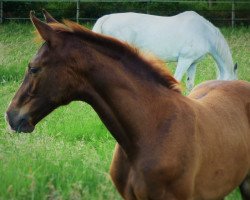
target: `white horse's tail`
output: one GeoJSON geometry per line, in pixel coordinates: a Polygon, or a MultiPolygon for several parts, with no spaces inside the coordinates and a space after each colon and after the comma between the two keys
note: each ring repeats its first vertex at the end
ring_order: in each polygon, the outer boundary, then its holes
{"type": "Polygon", "coordinates": [[[215,35],[216,36],[213,42],[211,41],[213,44],[213,46],[211,52],[210,52],[213,57],[215,60],[218,66],[220,74],[219,75],[218,79],[227,80],[232,80],[237,79],[237,65],[235,65],[234,66],[231,52],[227,42],[222,34],[219,30],[219,29],[215,27],[216,28],[215,35]]]}
{"type": "Polygon", "coordinates": [[[104,15],[106,16],[103,16],[97,20],[93,28],[92,27],[92,31],[96,32],[97,33],[103,33],[102,27],[104,23],[109,17],[109,15],[104,15]]]}

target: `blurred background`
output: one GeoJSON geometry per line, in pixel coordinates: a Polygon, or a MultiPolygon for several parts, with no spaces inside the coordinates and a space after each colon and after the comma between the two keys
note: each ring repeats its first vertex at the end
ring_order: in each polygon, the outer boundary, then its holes
{"type": "Polygon", "coordinates": [[[30,10],[39,11],[37,15],[42,13],[40,12],[42,8],[47,9],[56,19],[66,18],[78,21],[79,22],[93,22],[102,15],[119,12],[128,12],[130,11],[157,15],[168,16],[174,15],[184,11],[191,10],[195,11],[209,20],[217,26],[235,26],[250,25],[250,0],[49,0],[6,0],[4,1],[0,1],[0,22],[6,22],[10,20],[16,20],[23,21],[28,20],[28,14],[30,10]]]}

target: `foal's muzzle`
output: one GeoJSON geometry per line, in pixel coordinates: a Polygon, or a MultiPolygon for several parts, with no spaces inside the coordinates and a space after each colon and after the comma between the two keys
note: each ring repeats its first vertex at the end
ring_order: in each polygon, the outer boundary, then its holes
{"type": "Polygon", "coordinates": [[[30,121],[28,119],[29,117],[25,115],[18,115],[20,114],[16,111],[7,111],[6,114],[6,121],[8,122],[10,129],[19,133],[21,132],[28,133],[32,132],[34,129],[34,125],[32,125],[30,121]]]}

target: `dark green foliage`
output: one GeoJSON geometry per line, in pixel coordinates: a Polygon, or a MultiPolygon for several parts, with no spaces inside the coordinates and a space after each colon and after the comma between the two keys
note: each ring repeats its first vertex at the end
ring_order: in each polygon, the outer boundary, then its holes
{"type": "MultiPolygon", "coordinates": [[[[86,21],[86,17],[92,21],[106,14],[121,12],[135,12],[146,13],[165,16],[169,16],[174,15],[181,12],[189,10],[193,10],[197,12],[205,17],[210,20],[217,25],[230,25],[231,13],[232,5],[229,3],[215,3],[210,6],[208,5],[207,1],[187,2],[178,3],[178,2],[171,3],[167,2],[146,2],[140,1],[128,2],[125,1],[121,2],[80,2],[80,19],[86,21]]],[[[37,16],[42,18],[41,9],[43,8],[47,9],[55,18],[60,19],[65,18],[72,19],[76,19],[76,2],[70,2],[66,1],[61,3],[55,2],[51,3],[45,2],[4,2],[4,18],[28,18],[30,9],[37,11],[37,16]]],[[[239,3],[238,4],[236,0],[235,9],[235,14],[236,18],[241,19],[249,19],[247,20],[240,20],[236,21],[236,25],[243,25],[241,24],[250,25],[250,3],[239,3]]]]}

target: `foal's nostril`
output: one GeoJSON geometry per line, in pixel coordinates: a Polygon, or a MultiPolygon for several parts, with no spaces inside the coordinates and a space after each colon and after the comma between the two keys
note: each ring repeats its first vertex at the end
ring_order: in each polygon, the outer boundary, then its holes
{"type": "Polygon", "coordinates": [[[26,118],[24,117],[22,118],[20,118],[18,122],[15,130],[19,133],[23,131],[21,130],[24,125],[28,124],[28,122],[26,118]]]}

